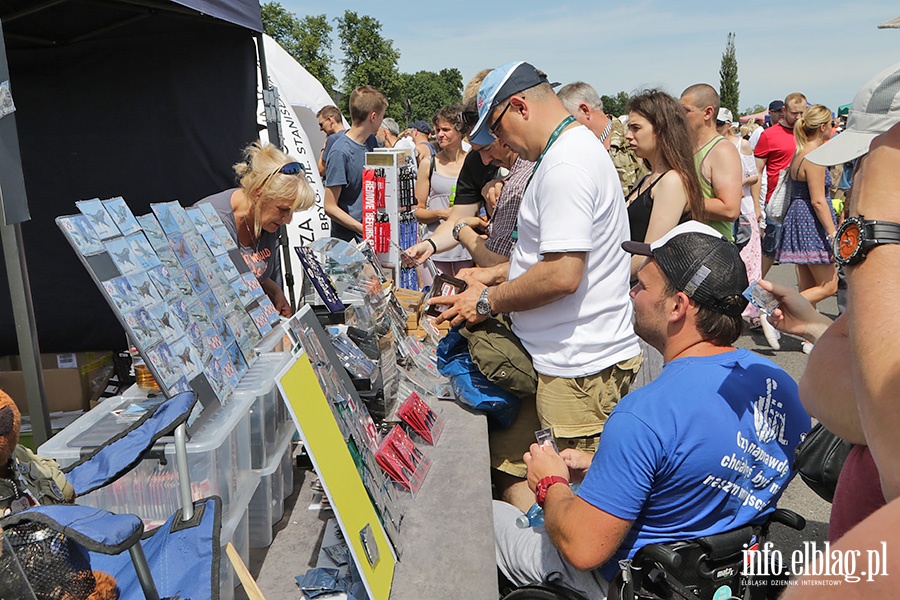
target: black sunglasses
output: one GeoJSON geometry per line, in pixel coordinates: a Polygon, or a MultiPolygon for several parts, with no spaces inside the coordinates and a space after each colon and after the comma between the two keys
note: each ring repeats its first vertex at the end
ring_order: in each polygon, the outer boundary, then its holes
{"type": "Polygon", "coordinates": [[[301,163],[297,162],[290,162],[271,172],[264,180],[259,189],[263,189],[270,178],[276,174],[279,173],[287,175],[297,175],[303,173],[305,174],[305,169],[301,163]]]}
{"type": "Polygon", "coordinates": [[[467,110],[461,112],[461,120],[465,125],[469,127],[473,127],[478,121],[478,112],[474,110],[467,110]]]}
{"type": "Polygon", "coordinates": [[[509,101],[506,106],[497,118],[497,119],[493,121],[489,127],[490,134],[495,134],[495,132],[500,123],[500,122],[512,104],[509,101]]]}

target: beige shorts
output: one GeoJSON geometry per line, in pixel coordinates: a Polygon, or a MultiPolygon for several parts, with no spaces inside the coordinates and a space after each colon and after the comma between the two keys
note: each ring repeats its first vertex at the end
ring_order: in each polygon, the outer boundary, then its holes
{"type": "Polygon", "coordinates": [[[620,399],[629,392],[629,387],[642,363],[642,354],[629,359],[622,361],[596,374],[584,377],[572,378],[555,377],[539,374],[537,393],[537,412],[543,428],[551,428],[554,436],[558,438],[583,438],[599,436],[602,432],[607,418],[620,399]]]}
{"type": "Polygon", "coordinates": [[[518,416],[509,428],[489,433],[491,467],[519,478],[527,477],[527,469],[522,457],[536,441],[535,432],[546,427],[552,428],[559,450],[574,448],[592,453],[596,451],[600,436],[607,417],[620,398],[625,395],[641,364],[642,356],[638,355],[588,377],[569,379],[539,375],[537,403],[531,399],[522,402],[518,416]],[[549,409],[549,419],[544,414],[548,400],[552,403],[549,409]]]}

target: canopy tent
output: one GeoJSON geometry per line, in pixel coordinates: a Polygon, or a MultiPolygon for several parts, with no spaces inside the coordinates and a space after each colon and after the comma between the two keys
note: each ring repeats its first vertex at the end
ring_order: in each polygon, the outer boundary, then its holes
{"type": "MultiPolygon", "coordinates": [[[[0,0],[0,20],[3,24],[30,219],[21,224],[41,351],[56,352],[121,348],[125,342],[120,325],[55,224],[54,217],[75,212],[75,200],[123,196],[136,214],[148,213],[150,203],[178,199],[185,205],[235,184],[231,165],[239,158],[241,147],[258,137],[255,34],[262,29],[256,0],[111,0],[107,2],[0,0]]],[[[0,291],[0,355],[17,353],[16,330],[7,290],[0,291]]],[[[0,265],[0,287],[7,288],[4,265],[0,265]]],[[[6,210],[13,199],[4,196],[6,210]]]]}

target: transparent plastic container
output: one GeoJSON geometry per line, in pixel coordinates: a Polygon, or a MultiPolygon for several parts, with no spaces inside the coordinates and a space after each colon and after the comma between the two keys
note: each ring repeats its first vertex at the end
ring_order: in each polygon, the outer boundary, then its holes
{"type": "Polygon", "coordinates": [[[224,511],[220,533],[221,550],[220,577],[220,600],[232,600],[234,596],[234,590],[240,583],[239,579],[235,576],[233,566],[225,551],[225,547],[229,541],[233,544],[244,563],[249,569],[250,551],[249,504],[258,486],[259,480],[259,475],[251,470],[241,475],[240,482],[240,492],[230,510],[224,511]]]}
{"type": "Polygon", "coordinates": [[[277,451],[272,457],[265,469],[255,471],[260,477],[260,483],[250,503],[249,512],[250,536],[250,548],[261,548],[268,547],[273,541],[273,525],[282,519],[284,512],[284,485],[285,481],[284,470],[285,462],[283,458],[291,452],[292,431],[284,427],[278,440],[277,451]]]}
{"type": "Polygon", "coordinates": [[[252,469],[264,469],[276,453],[276,446],[279,440],[278,433],[281,429],[281,425],[288,419],[287,411],[275,381],[276,376],[290,359],[289,353],[271,353],[261,355],[251,369],[247,371],[232,393],[232,401],[250,402],[250,464],[252,469]]]}

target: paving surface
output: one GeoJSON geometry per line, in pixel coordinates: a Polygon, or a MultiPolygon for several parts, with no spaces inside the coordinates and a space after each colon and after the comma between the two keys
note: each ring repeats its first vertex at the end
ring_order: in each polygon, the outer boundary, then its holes
{"type": "MultiPolygon", "coordinates": [[[[313,496],[310,484],[315,477],[310,471],[296,469],[294,480],[294,493],[285,501],[285,516],[275,527],[275,539],[270,547],[263,549],[252,549],[249,569],[268,600],[299,598],[300,594],[293,578],[303,573],[316,562],[325,520],[330,517],[330,513],[310,512],[308,507],[313,496]]],[[[826,540],[830,505],[818,497],[797,476],[786,489],[778,506],[793,510],[806,518],[807,524],[805,531],[796,532],[780,525],[773,526],[772,539],[785,556],[802,546],[802,541],[815,541],[820,544],[826,540]]],[[[807,356],[801,352],[801,340],[783,335],[780,351],[773,351],[767,344],[760,330],[747,332],[738,340],[737,345],[757,352],[772,359],[798,381],[807,363],[807,356]]],[[[774,266],[768,277],[778,283],[795,286],[796,282],[793,266],[774,266]]],[[[449,548],[440,540],[436,540],[434,552],[445,560],[447,569],[453,569],[453,555],[467,550],[463,548],[449,548]]],[[[832,298],[820,304],[820,311],[832,317],[837,315],[836,300],[832,298]]],[[[240,588],[235,591],[235,598],[244,600],[247,596],[240,588]]]]}

